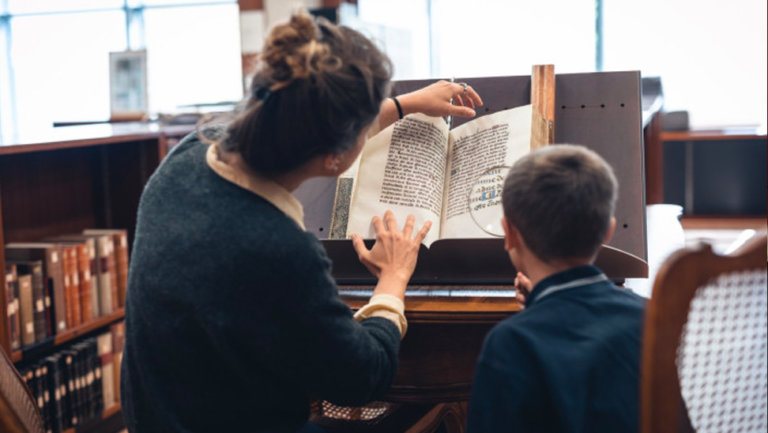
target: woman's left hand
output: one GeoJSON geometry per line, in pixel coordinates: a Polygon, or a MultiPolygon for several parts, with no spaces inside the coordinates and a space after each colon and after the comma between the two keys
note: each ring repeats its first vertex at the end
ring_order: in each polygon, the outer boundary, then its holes
{"type": "MultiPolygon", "coordinates": [[[[459,83],[440,80],[430,85],[409,93],[397,96],[403,116],[414,113],[421,113],[435,117],[447,116],[472,117],[476,115],[475,107],[483,105],[482,99],[473,88],[465,83],[459,83]]],[[[380,131],[398,120],[400,115],[392,98],[388,98],[382,105],[378,126],[375,131],[380,131]]]]}
{"type": "Polygon", "coordinates": [[[417,112],[435,117],[442,116],[472,117],[476,115],[475,107],[483,105],[482,100],[473,88],[465,83],[458,83],[441,80],[426,87],[410,93],[398,96],[398,100],[403,108],[404,115],[417,112]]]}

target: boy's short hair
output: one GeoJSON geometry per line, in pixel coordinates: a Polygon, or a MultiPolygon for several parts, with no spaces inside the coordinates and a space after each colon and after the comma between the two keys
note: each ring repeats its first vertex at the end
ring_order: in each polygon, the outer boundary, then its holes
{"type": "Polygon", "coordinates": [[[547,262],[557,259],[578,258],[591,258],[595,256],[607,234],[616,203],[618,184],[612,169],[605,160],[596,153],[582,146],[572,145],[553,145],[536,150],[518,160],[510,170],[505,180],[502,198],[505,217],[520,233],[529,249],[540,259],[547,262]]]}

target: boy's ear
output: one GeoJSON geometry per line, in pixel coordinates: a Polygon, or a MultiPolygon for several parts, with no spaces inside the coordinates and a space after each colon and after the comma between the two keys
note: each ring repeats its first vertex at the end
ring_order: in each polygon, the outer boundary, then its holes
{"type": "Polygon", "coordinates": [[[505,250],[509,251],[518,245],[517,232],[515,228],[511,227],[506,217],[503,217],[501,224],[504,230],[505,238],[504,246],[505,250]]]}
{"type": "Polygon", "coordinates": [[[616,225],[616,221],[615,217],[611,217],[610,223],[605,237],[603,241],[604,244],[608,244],[612,237],[615,231],[616,225]]]}

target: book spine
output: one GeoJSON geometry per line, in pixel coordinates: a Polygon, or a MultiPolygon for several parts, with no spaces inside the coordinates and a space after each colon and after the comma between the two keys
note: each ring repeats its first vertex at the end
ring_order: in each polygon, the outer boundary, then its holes
{"type": "Polygon", "coordinates": [[[18,286],[18,278],[16,266],[13,264],[6,265],[6,300],[7,318],[9,339],[12,350],[17,350],[21,348],[21,324],[19,311],[18,286]]]}
{"type": "Polygon", "coordinates": [[[107,255],[107,266],[110,276],[111,300],[111,306],[113,311],[119,308],[119,291],[118,281],[116,249],[115,240],[113,236],[108,236],[106,244],[109,252],[107,255]]]}
{"type": "Polygon", "coordinates": [[[67,412],[68,418],[67,423],[67,427],[72,427],[79,424],[78,413],[79,402],[75,387],[76,383],[76,373],[74,363],[74,357],[72,351],[66,351],[64,358],[65,375],[67,387],[67,412]]]}
{"type": "Polygon", "coordinates": [[[79,283],[79,278],[77,272],[77,251],[76,247],[69,246],[61,248],[64,258],[63,264],[66,306],[67,322],[69,328],[77,326],[82,323],[82,318],[80,308],[79,283]]]}
{"type": "Polygon", "coordinates": [[[67,329],[66,302],[63,273],[61,252],[61,248],[55,247],[46,250],[46,268],[47,278],[53,298],[53,313],[55,333],[58,333],[67,329]]]}
{"type": "Polygon", "coordinates": [[[110,326],[110,331],[112,335],[113,349],[114,358],[113,362],[114,366],[114,377],[115,399],[118,404],[120,401],[120,382],[121,364],[123,356],[123,350],[125,339],[125,322],[121,321],[110,326]]]}
{"type": "Polygon", "coordinates": [[[111,240],[109,236],[99,236],[96,241],[97,245],[97,254],[99,289],[100,311],[101,315],[106,315],[112,313],[112,295],[111,278],[109,270],[109,258],[110,250],[108,246],[111,240]]]}
{"type": "Polygon", "coordinates": [[[57,353],[46,358],[45,362],[49,372],[49,388],[52,400],[50,413],[51,415],[51,427],[52,431],[58,433],[64,430],[64,420],[63,399],[61,387],[62,387],[62,381],[60,367],[60,357],[57,353]]]}
{"type": "Polygon", "coordinates": [[[98,345],[98,355],[100,359],[102,368],[102,387],[103,405],[107,408],[112,406],[115,402],[114,374],[113,345],[112,336],[111,332],[101,334],[97,337],[98,345]]]}
{"type": "Polygon", "coordinates": [[[50,372],[47,365],[44,360],[40,361],[41,379],[40,377],[43,400],[43,408],[42,412],[44,420],[45,432],[52,432],[52,422],[53,424],[52,416],[53,414],[52,409],[53,399],[52,399],[49,385],[50,379],[50,372]]]}
{"type": "Polygon", "coordinates": [[[116,247],[116,261],[117,279],[119,291],[119,305],[124,307],[126,300],[126,296],[128,280],[129,260],[128,243],[127,234],[125,231],[119,234],[115,234],[114,239],[116,247]]]}
{"type": "Polygon", "coordinates": [[[83,363],[83,355],[81,347],[76,347],[72,350],[76,351],[74,357],[75,379],[75,391],[78,396],[78,418],[81,424],[88,419],[88,401],[86,393],[84,368],[83,363]]]}
{"type": "Polygon", "coordinates": [[[78,268],[79,285],[78,289],[81,309],[81,318],[83,323],[86,323],[94,318],[92,301],[91,298],[91,276],[89,250],[88,245],[84,243],[78,246],[77,262],[78,268]]]}
{"type": "Polygon", "coordinates": [[[48,328],[46,319],[45,298],[46,289],[43,275],[42,264],[30,266],[33,297],[34,319],[34,323],[35,341],[42,341],[48,334],[48,328]]]}
{"type": "Polygon", "coordinates": [[[98,351],[96,340],[93,338],[89,340],[87,351],[88,367],[88,383],[90,391],[92,412],[92,416],[96,417],[102,413],[104,409],[102,393],[102,385],[96,379],[96,369],[99,364],[98,351]]]}
{"type": "Polygon", "coordinates": [[[94,361],[94,387],[95,395],[94,397],[97,403],[97,412],[100,413],[105,409],[103,402],[103,378],[101,360],[98,354],[97,344],[96,346],[95,344],[93,357],[94,361]]]}
{"type": "Polygon", "coordinates": [[[92,314],[94,318],[98,317],[102,315],[100,308],[100,301],[99,296],[101,289],[99,285],[99,262],[97,258],[97,250],[95,238],[91,238],[86,242],[89,252],[90,273],[91,289],[91,306],[92,314]]]}
{"type": "Polygon", "coordinates": [[[28,274],[18,275],[19,288],[20,310],[20,315],[22,327],[21,331],[22,339],[22,345],[26,346],[35,343],[34,313],[32,287],[32,276],[28,274]]]}
{"type": "Polygon", "coordinates": [[[45,379],[41,365],[37,365],[33,368],[34,372],[34,383],[35,389],[33,393],[35,397],[37,407],[40,414],[43,419],[44,428],[47,428],[49,421],[46,416],[46,409],[44,397],[45,389],[44,385],[45,383],[45,379]]]}

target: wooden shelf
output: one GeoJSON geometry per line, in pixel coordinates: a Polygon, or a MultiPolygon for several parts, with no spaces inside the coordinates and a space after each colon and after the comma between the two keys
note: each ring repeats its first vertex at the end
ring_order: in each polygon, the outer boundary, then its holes
{"type": "Polygon", "coordinates": [[[21,350],[12,351],[11,358],[12,362],[17,363],[24,360],[24,353],[29,352],[35,352],[34,359],[39,358],[39,353],[43,352],[47,352],[67,342],[118,321],[124,318],[124,308],[119,308],[118,310],[108,315],[99,317],[87,323],[65,331],[52,337],[49,337],[42,341],[21,350]]]}
{"type": "Polygon", "coordinates": [[[13,141],[3,142],[0,137],[0,155],[7,155],[66,149],[70,148],[85,147],[147,140],[156,141],[162,136],[183,136],[195,129],[195,125],[161,125],[157,123],[131,122],[127,123],[81,125],[30,131],[17,137],[13,141]]]}

